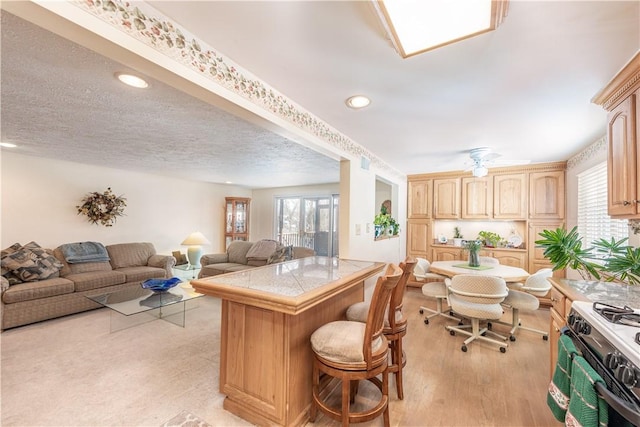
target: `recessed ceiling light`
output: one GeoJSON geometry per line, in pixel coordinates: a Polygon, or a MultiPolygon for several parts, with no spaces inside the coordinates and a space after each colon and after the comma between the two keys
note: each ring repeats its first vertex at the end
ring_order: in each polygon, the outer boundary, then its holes
{"type": "Polygon", "coordinates": [[[356,96],[349,97],[346,101],[347,106],[354,109],[358,109],[363,108],[369,105],[371,101],[370,100],[370,99],[365,96],[361,95],[354,95],[356,96]]]}
{"type": "Polygon", "coordinates": [[[230,181],[225,181],[225,184],[231,184],[234,182],[230,181]]]}
{"type": "Polygon", "coordinates": [[[115,73],[115,76],[123,83],[136,88],[147,88],[149,85],[145,80],[139,77],[132,74],[122,73],[115,73]]]}
{"type": "Polygon", "coordinates": [[[18,146],[15,144],[3,142],[0,142],[0,147],[9,148],[15,148],[18,146]]]}

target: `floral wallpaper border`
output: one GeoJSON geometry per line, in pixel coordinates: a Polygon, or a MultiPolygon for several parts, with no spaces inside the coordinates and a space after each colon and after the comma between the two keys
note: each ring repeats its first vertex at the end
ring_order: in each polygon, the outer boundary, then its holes
{"type": "Polygon", "coordinates": [[[606,136],[604,136],[592,144],[576,155],[570,158],[567,162],[567,169],[571,169],[583,163],[598,154],[602,152],[606,152],[608,148],[608,145],[606,136]]]}
{"type": "Polygon", "coordinates": [[[405,175],[396,170],[366,149],[302,108],[218,52],[177,24],[171,21],[147,4],[139,1],[135,2],[116,0],[71,0],[72,4],[160,52],[173,60],[198,72],[212,81],[280,117],[301,129],[318,137],[332,146],[356,157],[368,157],[377,169],[390,173],[399,179],[406,179],[405,175]]]}

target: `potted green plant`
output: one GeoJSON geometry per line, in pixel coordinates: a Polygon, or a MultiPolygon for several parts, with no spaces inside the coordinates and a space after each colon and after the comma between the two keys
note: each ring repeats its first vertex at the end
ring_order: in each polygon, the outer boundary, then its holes
{"type": "Polygon", "coordinates": [[[453,245],[458,247],[462,246],[463,235],[462,235],[459,227],[455,225],[454,230],[453,241],[453,245]]]}
{"type": "Polygon", "coordinates": [[[591,247],[583,248],[582,238],[577,231],[577,227],[573,227],[570,231],[560,228],[553,230],[543,230],[539,235],[544,238],[535,241],[537,246],[544,249],[544,255],[553,265],[553,270],[570,268],[578,272],[584,280],[598,280],[615,281],[632,285],[640,285],[640,248],[636,248],[623,244],[629,239],[625,238],[617,241],[613,237],[610,241],[603,239],[593,242],[591,247]]]}
{"type": "Polygon", "coordinates": [[[466,242],[465,248],[469,253],[469,258],[468,265],[471,267],[480,267],[479,256],[479,252],[483,245],[481,240],[471,240],[466,242]]]}
{"type": "Polygon", "coordinates": [[[387,213],[387,208],[383,205],[381,208],[380,213],[374,217],[374,224],[375,238],[381,237],[387,235],[391,236],[395,236],[399,234],[399,223],[387,213]]]}
{"type": "Polygon", "coordinates": [[[498,234],[494,232],[488,231],[480,231],[478,234],[478,239],[484,241],[486,246],[491,247],[497,247],[500,242],[502,241],[502,237],[498,234]]]}

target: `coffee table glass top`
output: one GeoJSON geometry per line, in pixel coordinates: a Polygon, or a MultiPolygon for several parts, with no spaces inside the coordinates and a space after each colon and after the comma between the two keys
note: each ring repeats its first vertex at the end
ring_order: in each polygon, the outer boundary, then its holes
{"type": "Polygon", "coordinates": [[[90,296],[88,298],[119,313],[127,316],[187,301],[204,296],[205,295],[195,292],[186,282],[178,285],[165,292],[155,292],[141,287],[108,293],[90,296]]]}

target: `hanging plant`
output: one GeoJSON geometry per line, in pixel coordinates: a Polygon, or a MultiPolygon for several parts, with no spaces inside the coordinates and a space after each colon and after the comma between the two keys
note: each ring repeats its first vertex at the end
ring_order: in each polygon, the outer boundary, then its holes
{"type": "Polygon", "coordinates": [[[82,205],[76,206],[78,215],[86,215],[90,223],[99,224],[110,227],[115,223],[118,216],[123,216],[126,205],[126,198],[119,196],[115,196],[110,187],[103,193],[93,192],[88,194],[82,201],[82,205]]]}

